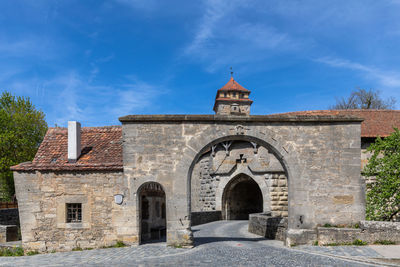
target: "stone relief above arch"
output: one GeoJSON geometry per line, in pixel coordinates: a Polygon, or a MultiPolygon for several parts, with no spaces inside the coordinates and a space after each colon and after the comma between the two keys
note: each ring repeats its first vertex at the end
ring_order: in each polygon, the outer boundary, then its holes
{"type": "Polygon", "coordinates": [[[252,141],[242,140],[225,140],[214,144],[200,156],[193,169],[191,184],[191,210],[195,212],[210,211],[222,211],[222,195],[226,187],[234,177],[242,174],[252,178],[258,185],[262,192],[264,212],[276,210],[280,212],[278,215],[287,216],[287,197],[288,195],[287,182],[277,183],[278,179],[286,179],[285,170],[280,162],[275,155],[270,152],[269,149],[262,145],[252,141]],[[278,187],[280,188],[281,199],[271,195],[271,192],[275,192],[278,187]],[[283,207],[278,207],[280,199],[280,205],[283,207]],[[272,186],[277,188],[270,188],[272,186]]]}

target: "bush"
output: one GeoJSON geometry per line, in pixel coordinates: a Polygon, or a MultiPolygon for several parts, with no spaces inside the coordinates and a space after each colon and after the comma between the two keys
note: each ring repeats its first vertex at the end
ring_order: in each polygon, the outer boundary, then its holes
{"type": "Polygon", "coordinates": [[[353,241],[352,244],[353,245],[358,246],[362,246],[367,245],[367,242],[363,241],[359,239],[357,239],[353,241]]]}
{"type": "Polygon", "coordinates": [[[23,256],[24,254],[24,250],[20,247],[16,247],[12,248],[1,248],[0,251],[0,256],[23,256]]]}

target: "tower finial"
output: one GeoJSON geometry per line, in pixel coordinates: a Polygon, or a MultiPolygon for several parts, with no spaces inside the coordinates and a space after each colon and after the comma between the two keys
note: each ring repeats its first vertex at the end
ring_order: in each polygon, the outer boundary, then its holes
{"type": "Polygon", "coordinates": [[[234,74],[232,67],[230,67],[230,72],[232,79],[233,77],[233,72],[234,74]]]}

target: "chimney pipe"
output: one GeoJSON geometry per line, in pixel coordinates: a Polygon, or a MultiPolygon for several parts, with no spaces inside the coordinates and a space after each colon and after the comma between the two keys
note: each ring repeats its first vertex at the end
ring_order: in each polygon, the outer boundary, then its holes
{"type": "Polygon", "coordinates": [[[79,122],[75,121],[68,121],[68,162],[73,163],[75,163],[78,159],[81,153],[81,125],[79,122]]]}

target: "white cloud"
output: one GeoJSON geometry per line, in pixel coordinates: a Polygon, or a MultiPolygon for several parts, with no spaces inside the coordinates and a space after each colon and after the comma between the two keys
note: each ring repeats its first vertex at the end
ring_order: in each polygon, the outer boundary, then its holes
{"type": "Polygon", "coordinates": [[[166,93],[166,89],[161,85],[157,85],[148,83],[137,78],[133,76],[128,76],[128,83],[122,84],[118,89],[114,90],[117,97],[117,103],[111,107],[109,109],[112,115],[116,117],[136,113],[153,106],[155,106],[154,100],[161,95],[166,93]]]}
{"type": "Polygon", "coordinates": [[[66,49],[58,45],[56,50],[56,47],[54,43],[48,39],[44,38],[30,36],[26,36],[22,39],[11,40],[9,39],[0,39],[0,58],[31,58],[50,59],[55,57],[59,55],[59,52],[55,52],[59,49],[64,49],[64,53],[66,49]]]}
{"type": "Polygon", "coordinates": [[[193,36],[193,38],[185,48],[184,53],[186,57],[193,58],[206,65],[206,71],[213,72],[223,66],[244,64],[261,61],[277,54],[298,49],[304,45],[305,41],[293,38],[286,33],[279,30],[271,24],[264,22],[256,22],[241,16],[241,11],[247,8],[253,10],[258,8],[244,1],[234,1],[223,0],[211,1],[206,1],[206,8],[203,16],[193,36]]]}
{"type": "Polygon", "coordinates": [[[349,69],[353,70],[358,71],[364,74],[365,78],[378,80],[381,85],[385,87],[400,87],[400,72],[382,70],[377,68],[350,61],[345,59],[328,57],[324,57],[316,59],[316,61],[326,64],[333,67],[349,69]]]}
{"type": "Polygon", "coordinates": [[[12,88],[12,93],[18,95],[29,96],[37,108],[43,110],[46,115],[46,120],[50,126],[58,125],[66,126],[68,120],[76,120],[81,122],[83,126],[98,126],[114,124],[119,124],[118,117],[130,114],[146,113],[147,110],[157,107],[155,103],[159,97],[167,92],[166,88],[161,84],[151,84],[134,77],[125,77],[123,83],[117,83],[111,86],[107,86],[90,82],[87,77],[82,77],[75,71],[69,71],[58,75],[51,79],[44,80],[30,79],[26,79],[11,83],[9,87],[12,88]]]}

